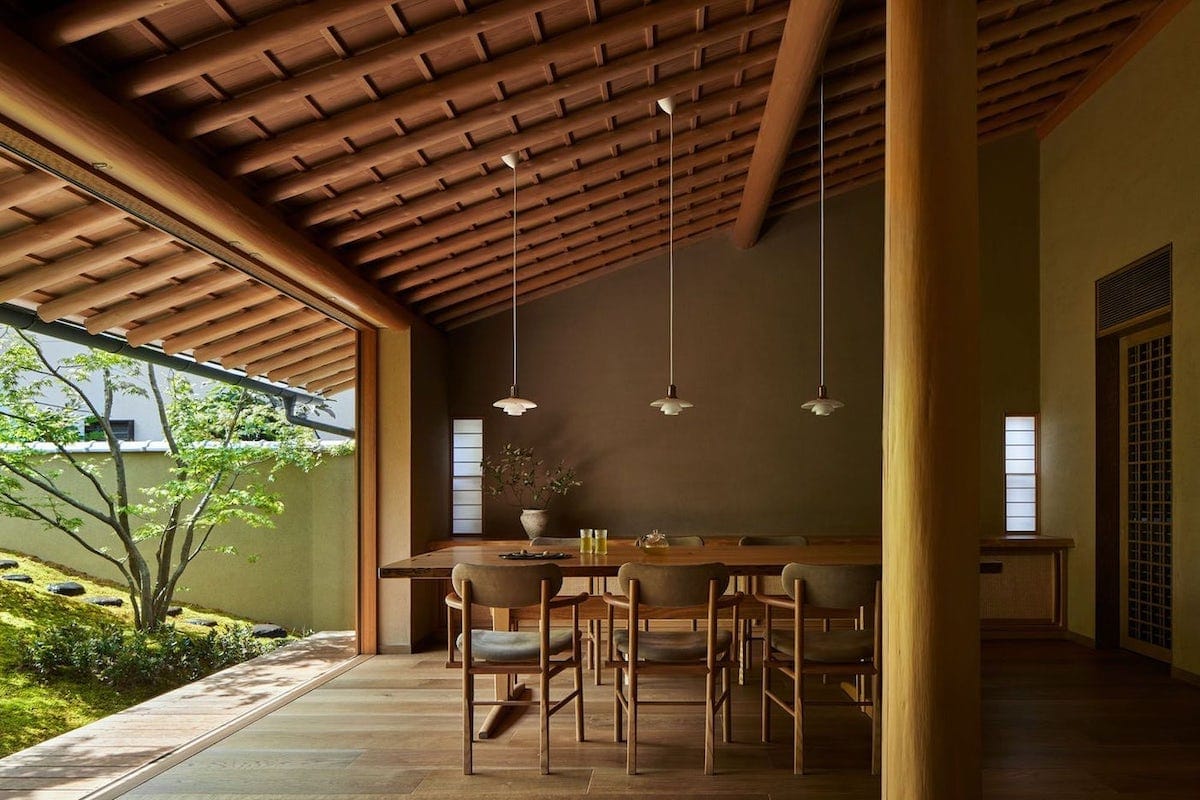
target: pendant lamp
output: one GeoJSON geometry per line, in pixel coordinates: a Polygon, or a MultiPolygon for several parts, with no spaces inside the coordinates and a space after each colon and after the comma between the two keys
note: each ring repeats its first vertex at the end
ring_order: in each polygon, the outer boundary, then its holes
{"type": "Polygon", "coordinates": [[[521,416],[527,411],[537,407],[536,403],[520,397],[517,384],[517,366],[518,362],[517,335],[517,248],[517,167],[519,160],[518,152],[502,156],[502,162],[513,171],[513,207],[512,218],[513,222],[512,237],[513,252],[512,271],[512,334],[513,356],[513,377],[509,395],[493,403],[493,406],[502,410],[510,416],[521,416]]]}
{"type": "Polygon", "coordinates": [[[692,403],[680,399],[677,394],[677,389],[674,383],[674,345],[673,328],[674,304],[674,229],[673,151],[674,123],[673,114],[674,104],[672,99],[668,97],[657,100],[658,107],[667,114],[669,119],[669,228],[668,251],[669,273],[669,383],[666,396],[652,402],[651,406],[660,410],[665,415],[672,416],[679,415],[683,409],[693,407],[692,403]]]}
{"type": "Polygon", "coordinates": [[[824,108],[823,75],[820,82],[819,111],[819,265],[820,285],[819,289],[820,327],[820,380],[816,398],[803,404],[802,408],[818,416],[829,416],[837,409],[843,407],[844,403],[829,397],[825,383],[825,220],[824,125],[825,121],[824,108]]]}

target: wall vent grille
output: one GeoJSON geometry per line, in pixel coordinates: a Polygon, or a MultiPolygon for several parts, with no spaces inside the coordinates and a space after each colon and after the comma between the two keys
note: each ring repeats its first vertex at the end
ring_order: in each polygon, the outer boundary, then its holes
{"type": "Polygon", "coordinates": [[[1168,245],[1097,281],[1096,286],[1096,307],[1097,335],[1104,335],[1131,324],[1143,321],[1171,310],[1172,298],[1172,246],[1168,245]]]}

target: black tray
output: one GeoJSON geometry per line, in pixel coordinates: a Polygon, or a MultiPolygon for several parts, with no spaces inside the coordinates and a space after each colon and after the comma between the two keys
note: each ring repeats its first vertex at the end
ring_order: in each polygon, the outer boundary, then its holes
{"type": "Polygon", "coordinates": [[[515,552],[503,553],[499,555],[500,558],[510,560],[553,560],[571,558],[570,554],[562,552],[544,552],[519,551],[515,552]]]}

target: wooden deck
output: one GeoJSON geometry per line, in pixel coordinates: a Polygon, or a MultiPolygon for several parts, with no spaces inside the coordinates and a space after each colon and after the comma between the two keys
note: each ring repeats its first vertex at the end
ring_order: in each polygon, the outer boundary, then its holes
{"type": "MultiPolygon", "coordinates": [[[[816,708],[809,721],[808,776],[791,776],[785,719],[777,719],[777,744],[759,745],[757,682],[738,689],[735,704],[735,743],[717,746],[717,776],[702,777],[698,709],[649,710],[642,715],[639,776],[625,776],[623,745],[613,744],[611,685],[587,685],[587,742],[573,742],[569,711],[554,719],[550,777],[537,774],[536,726],[530,714],[516,721],[497,738],[476,745],[477,776],[461,776],[458,674],[443,668],[441,653],[370,658],[130,791],[131,797],[206,798],[357,798],[470,796],[473,800],[512,798],[667,798],[852,800],[879,797],[879,781],[868,774],[868,720],[849,708],[816,708]]],[[[1170,679],[1164,666],[1125,652],[1095,652],[1064,641],[990,642],[984,643],[984,781],[986,798],[1196,800],[1200,786],[1200,688],[1170,679]]]]}
{"type": "Polygon", "coordinates": [[[85,797],[116,796],[104,787],[136,782],[137,777],[181,760],[220,739],[239,726],[307,691],[323,678],[356,661],[353,633],[341,632],[317,634],[249,662],[231,668],[0,760],[0,800],[74,800],[85,797]]]}

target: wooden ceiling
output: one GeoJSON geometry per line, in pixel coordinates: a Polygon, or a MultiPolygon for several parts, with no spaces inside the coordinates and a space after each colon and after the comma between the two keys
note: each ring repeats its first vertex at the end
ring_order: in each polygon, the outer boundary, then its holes
{"type": "MultiPolygon", "coordinates": [[[[657,253],[666,245],[667,118],[654,103],[662,95],[676,99],[676,242],[693,242],[732,227],[750,200],[744,191],[769,102],[804,110],[762,202],[768,219],[816,200],[816,99],[803,87],[772,85],[789,6],[787,0],[493,0],[68,0],[2,0],[9,27],[64,63],[256,201],[434,325],[449,329],[503,311],[510,297],[513,176],[500,157],[519,152],[519,292],[524,302],[590,280],[657,253]]],[[[0,195],[8,221],[0,235],[4,297],[40,307],[43,315],[82,318],[90,330],[109,330],[317,389],[338,390],[352,374],[351,332],[283,297],[13,161],[0,195]]],[[[980,0],[978,69],[980,138],[995,139],[1038,125],[1153,16],[1161,0],[980,0]]],[[[875,0],[843,0],[822,61],[827,111],[826,187],[833,194],[881,179],[883,167],[884,4],[875,0]]]]}

